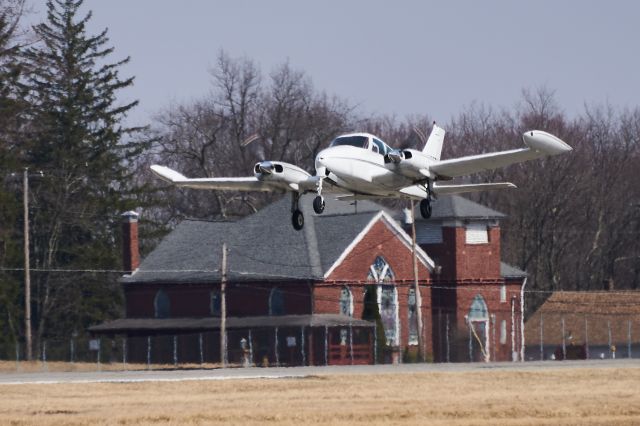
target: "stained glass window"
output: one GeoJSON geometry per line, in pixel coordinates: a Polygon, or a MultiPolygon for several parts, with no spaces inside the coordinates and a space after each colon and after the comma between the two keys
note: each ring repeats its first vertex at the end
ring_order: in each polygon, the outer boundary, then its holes
{"type": "Polygon", "coordinates": [[[489,316],[488,315],[488,309],[486,304],[482,296],[478,294],[474,298],[468,316],[469,320],[474,321],[488,320],[489,316]]]}
{"type": "Polygon", "coordinates": [[[408,295],[408,331],[409,329],[408,342],[410,344],[418,344],[418,329],[417,325],[416,296],[415,289],[410,287],[408,295]]]}
{"type": "Polygon", "coordinates": [[[349,316],[353,316],[353,309],[352,296],[351,292],[347,286],[342,288],[340,296],[340,314],[349,316]]]}

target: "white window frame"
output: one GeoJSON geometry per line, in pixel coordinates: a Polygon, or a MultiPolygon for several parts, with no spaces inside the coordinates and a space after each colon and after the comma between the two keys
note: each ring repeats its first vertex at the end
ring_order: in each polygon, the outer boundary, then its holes
{"type": "Polygon", "coordinates": [[[487,244],[489,243],[489,236],[487,224],[483,222],[468,222],[465,227],[465,240],[466,244],[476,245],[487,244]]]}
{"type": "Polygon", "coordinates": [[[504,318],[500,323],[500,344],[505,345],[507,342],[507,322],[504,318]]]}
{"type": "Polygon", "coordinates": [[[506,303],[507,299],[507,288],[506,284],[502,284],[500,288],[500,302],[502,303],[506,303]]]}

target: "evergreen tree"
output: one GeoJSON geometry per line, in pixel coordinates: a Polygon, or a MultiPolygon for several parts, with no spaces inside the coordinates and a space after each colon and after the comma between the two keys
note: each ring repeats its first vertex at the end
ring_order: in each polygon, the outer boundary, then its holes
{"type": "Polygon", "coordinates": [[[387,344],[386,337],[377,299],[377,285],[373,284],[370,284],[366,286],[364,298],[364,304],[362,316],[362,319],[375,322],[376,328],[377,351],[376,355],[378,363],[383,363],[385,360],[385,354],[389,349],[387,344]]]}
{"type": "Polygon", "coordinates": [[[118,237],[120,213],[138,206],[136,197],[141,189],[132,186],[133,160],[148,144],[144,141],[139,127],[127,127],[124,123],[127,114],[138,102],[118,104],[117,93],[133,84],[133,77],[121,79],[118,69],[129,61],[128,57],[120,61],[110,62],[114,49],[108,46],[107,29],[96,35],[87,35],[85,26],[91,18],[91,12],[79,18],[82,0],[48,0],[46,21],[33,28],[41,43],[27,50],[25,56],[30,72],[25,84],[29,88],[33,130],[25,159],[32,169],[43,170],[46,176],[33,184],[32,238],[33,256],[32,264],[41,271],[33,273],[36,330],[34,334],[38,339],[69,335],[71,331],[82,332],[89,325],[121,313],[121,296],[116,273],[107,274],[99,272],[61,273],[53,270],[117,270],[121,268],[118,237]]]}
{"type": "Polygon", "coordinates": [[[16,34],[23,4],[17,1],[0,4],[0,183],[0,255],[0,297],[0,355],[11,355],[15,353],[13,347],[20,333],[22,313],[20,292],[21,288],[20,273],[4,270],[19,267],[21,260],[21,235],[16,231],[20,214],[20,191],[17,190],[19,183],[11,174],[19,170],[19,152],[23,123],[22,116],[25,109],[24,94],[19,83],[22,70],[20,58],[20,46],[16,38],[16,34]]]}

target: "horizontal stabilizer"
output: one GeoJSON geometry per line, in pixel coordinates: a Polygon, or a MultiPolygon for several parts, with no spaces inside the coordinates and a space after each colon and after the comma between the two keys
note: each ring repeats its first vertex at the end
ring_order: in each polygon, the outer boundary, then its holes
{"type": "Polygon", "coordinates": [[[437,195],[448,195],[465,193],[486,191],[491,190],[503,189],[518,188],[513,183],[505,182],[500,183],[465,184],[449,184],[443,185],[435,183],[433,186],[433,192],[437,195]]]}

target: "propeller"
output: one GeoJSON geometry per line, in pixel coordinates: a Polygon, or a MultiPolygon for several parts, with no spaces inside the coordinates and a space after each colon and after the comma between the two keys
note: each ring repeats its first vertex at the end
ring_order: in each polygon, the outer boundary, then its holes
{"type": "Polygon", "coordinates": [[[241,148],[246,148],[252,145],[251,152],[257,161],[263,161],[266,157],[265,146],[270,150],[274,142],[269,138],[264,138],[258,133],[254,133],[249,136],[243,140],[240,144],[241,148]],[[262,141],[262,143],[252,144],[257,141],[262,141]]]}
{"type": "MultiPolygon", "coordinates": [[[[405,151],[408,149],[414,149],[418,146],[425,147],[427,140],[427,138],[424,132],[416,126],[413,126],[412,133],[419,139],[419,143],[415,143],[411,136],[404,140],[404,142],[399,146],[401,147],[390,150],[385,156],[385,163],[392,163],[397,164],[406,159],[411,158],[411,152],[405,151]]],[[[435,120],[433,124],[435,125],[435,120]]]]}

